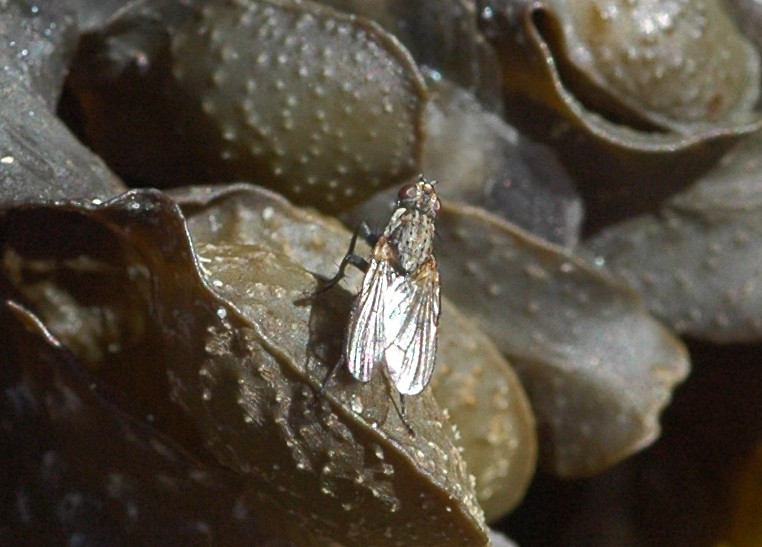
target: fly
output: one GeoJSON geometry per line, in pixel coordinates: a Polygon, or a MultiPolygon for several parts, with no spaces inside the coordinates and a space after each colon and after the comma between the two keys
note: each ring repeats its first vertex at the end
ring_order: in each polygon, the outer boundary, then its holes
{"type": "Polygon", "coordinates": [[[437,333],[441,308],[439,272],[433,250],[435,223],[441,205],[434,188],[436,182],[420,175],[418,183],[404,185],[399,191],[394,211],[382,234],[373,234],[365,223],[361,224],[355,234],[335,276],[319,292],[329,289],[342,279],[347,265],[351,264],[365,272],[363,283],[352,309],[345,340],[343,356],[351,375],[361,382],[368,382],[376,365],[383,362],[391,381],[399,393],[404,420],[404,396],[419,394],[429,384],[435,366],[437,347],[437,333]],[[373,249],[368,259],[354,254],[357,238],[361,232],[373,249]]]}

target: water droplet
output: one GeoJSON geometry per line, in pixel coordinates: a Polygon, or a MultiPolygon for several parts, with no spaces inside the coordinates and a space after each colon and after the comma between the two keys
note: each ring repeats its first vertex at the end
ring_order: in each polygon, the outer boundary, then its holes
{"type": "Polygon", "coordinates": [[[357,414],[361,414],[363,410],[363,405],[358,395],[353,395],[352,398],[350,405],[353,412],[357,414]]]}
{"type": "Polygon", "coordinates": [[[324,494],[332,497],[335,495],[332,489],[332,487],[331,483],[324,482],[320,487],[320,491],[324,494]]]}

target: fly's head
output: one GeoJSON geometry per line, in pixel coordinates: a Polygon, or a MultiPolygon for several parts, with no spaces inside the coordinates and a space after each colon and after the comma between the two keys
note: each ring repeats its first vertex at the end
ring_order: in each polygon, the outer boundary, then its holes
{"type": "Polygon", "coordinates": [[[404,208],[410,210],[415,210],[429,217],[433,220],[437,217],[441,205],[434,188],[437,182],[436,180],[429,180],[420,174],[418,183],[408,184],[404,185],[399,191],[395,208],[404,208]]]}

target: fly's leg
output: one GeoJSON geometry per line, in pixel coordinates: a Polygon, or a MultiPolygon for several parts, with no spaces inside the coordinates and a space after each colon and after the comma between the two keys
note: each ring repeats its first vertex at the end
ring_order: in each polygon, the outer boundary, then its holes
{"type": "Polygon", "coordinates": [[[322,382],[319,390],[316,395],[317,399],[321,397],[329,381],[333,378],[343,362],[343,358],[332,365],[330,370],[325,378],[322,382]]]}
{"type": "Polygon", "coordinates": [[[335,375],[344,361],[343,362],[343,357],[336,361],[331,367],[328,373],[322,381],[318,390],[314,393],[314,397],[312,402],[313,408],[317,408],[319,403],[322,399],[323,394],[328,384],[335,375]]]}
{"type": "Polygon", "coordinates": [[[366,259],[354,253],[355,248],[358,236],[362,233],[363,236],[370,245],[374,245],[380,236],[372,233],[366,223],[362,222],[354,233],[350,243],[348,251],[342,260],[337,273],[334,277],[328,280],[320,289],[315,292],[313,296],[319,295],[325,292],[337,284],[345,275],[345,268],[350,264],[364,272],[368,272],[369,264],[366,259]]]}
{"type": "Polygon", "coordinates": [[[405,396],[400,393],[399,395],[400,399],[400,403],[399,414],[402,422],[406,428],[410,436],[414,438],[415,437],[415,433],[411,425],[408,421],[407,418],[405,402],[405,396]]]}
{"type": "MultiPolygon", "coordinates": [[[[337,284],[345,275],[345,269],[350,264],[367,274],[370,265],[367,260],[358,255],[354,254],[357,240],[361,234],[370,246],[375,246],[380,236],[371,232],[370,228],[365,222],[361,222],[353,235],[348,249],[340,264],[337,274],[326,282],[323,286],[314,293],[312,297],[317,296],[327,291],[337,284]]],[[[316,394],[315,401],[319,400],[329,382],[333,378],[343,362],[343,357],[333,365],[325,378],[322,382],[320,388],[316,394]]]]}
{"type": "Polygon", "coordinates": [[[358,231],[361,231],[363,236],[367,243],[370,247],[374,247],[379,240],[382,234],[372,233],[366,222],[361,222],[358,228],[358,231]]]}

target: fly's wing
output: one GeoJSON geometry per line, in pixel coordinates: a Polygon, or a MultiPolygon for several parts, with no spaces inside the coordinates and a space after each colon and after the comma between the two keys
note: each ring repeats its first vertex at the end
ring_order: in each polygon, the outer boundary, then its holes
{"type": "Polygon", "coordinates": [[[385,305],[385,332],[387,345],[384,356],[391,380],[401,394],[413,395],[421,392],[428,384],[431,378],[436,360],[437,344],[437,333],[440,311],[440,284],[436,262],[433,258],[422,265],[418,275],[414,278],[400,276],[394,279],[388,288],[385,305]]]}
{"type": "Polygon", "coordinates": [[[362,288],[353,308],[345,344],[345,355],[350,373],[358,380],[364,382],[369,382],[374,365],[382,359],[384,347],[384,296],[388,289],[390,276],[390,267],[387,262],[371,259],[369,268],[364,278],[362,288]]]}

